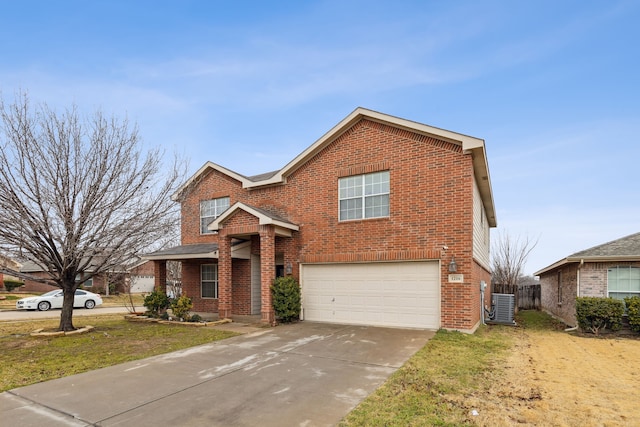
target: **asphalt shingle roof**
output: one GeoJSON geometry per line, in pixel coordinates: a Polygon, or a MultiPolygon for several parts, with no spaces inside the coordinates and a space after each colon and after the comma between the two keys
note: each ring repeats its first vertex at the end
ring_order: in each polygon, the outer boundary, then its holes
{"type": "Polygon", "coordinates": [[[586,258],[591,257],[613,257],[636,256],[640,256],[640,233],[636,233],[631,235],[615,240],[572,254],[569,258],[577,258],[582,257],[586,258]]]}
{"type": "Polygon", "coordinates": [[[146,255],[155,256],[178,255],[208,254],[218,250],[218,243],[208,243],[206,244],[196,244],[182,245],[161,250],[146,255]]]}

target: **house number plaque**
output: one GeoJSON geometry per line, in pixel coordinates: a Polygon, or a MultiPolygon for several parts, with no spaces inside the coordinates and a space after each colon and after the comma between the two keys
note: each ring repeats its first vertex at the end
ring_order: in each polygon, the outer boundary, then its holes
{"type": "Polygon", "coordinates": [[[453,283],[463,283],[464,281],[464,275],[462,274],[449,274],[448,277],[448,282],[453,283]]]}

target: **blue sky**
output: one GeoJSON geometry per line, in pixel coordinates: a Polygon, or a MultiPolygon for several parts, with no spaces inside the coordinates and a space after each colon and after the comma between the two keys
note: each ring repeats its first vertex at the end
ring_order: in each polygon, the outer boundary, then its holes
{"type": "Polygon", "coordinates": [[[136,121],[146,144],[163,146],[170,152],[176,150],[190,159],[190,172],[210,160],[248,176],[281,168],[358,106],[485,139],[498,219],[498,232],[540,240],[525,269],[527,275],[575,252],[639,231],[640,207],[640,1],[277,1],[66,1],[0,0],[0,90],[6,101],[18,90],[28,91],[31,100],[62,108],[75,103],[88,114],[97,109],[136,121]]]}

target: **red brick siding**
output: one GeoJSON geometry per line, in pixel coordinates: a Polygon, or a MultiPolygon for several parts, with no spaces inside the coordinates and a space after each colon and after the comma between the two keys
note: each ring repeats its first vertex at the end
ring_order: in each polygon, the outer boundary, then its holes
{"type": "MultiPolygon", "coordinates": [[[[28,280],[24,280],[25,286],[18,289],[20,292],[39,293],[44,293],[52,290],[59,289],[57,286],[47,284],[39,282],[28,280]]],[[[50,279],[50,277],[47,273],[43,272],[36,272],[32,273],[26,273],[30,275],[37,278],[50,279]]]]}
{"type": "Polygon", "coordinates": [[[213,264],[218,263],[214,260],[190,260],[182,262],[182,292],[191,298],[193,303],[193,307],[192,311],[197,312],[207,312],[218,313],[218,299],[208,298],[201,298],[201,271],[200,266],[203,264],[213,264]]]}
{"type": "MultiPolygon", "coordinates": [[[[300,232],[295,232],[290,248],[295,250],[292,255],[285,251],[285,256],[292,260],[293,270],[297,276],[299,261],[409,260],[414,254],[420,259],[440,259],[442,246],[448,246],[446,257],[455,256],[459,273],[464,274],[465,284],[447,284],[449,258],[442,261],[442,327],[472,329],[479,322],[479,291],[473,258],[473,169],[471,156],[462,153],[461,146],[363,119],[288,176],[287,184],[255,189],[243,189],[240,183],[214,170],[204,176],[182,204],[182,235],[184,244],[218,241],[218,235],[199,235],[199,200],[229,196],[231,205],[239,200],[249,205],[271,210],[300,226],[300,232]],[[338,177],[367,172],[390,170],[390,218],[338,222],[338,177]]],[[[245,213],[237,213],[223,226],[228,228],[255,227],[245,213]]]]}
{"type": "Polygon", "coordinates": [[[149,276],[153,276],[155,274],[153,261],[148,261],[130,270],[130,274],[137,275],[149,276]]]}
{"type": "Polygon", "coordinates": [[[232,290],[233,296],[232,313],[238,315],[251,315],[251,267],[250,260],[238,259],[234,259],[232,265],[233,277],[232,290]]]}

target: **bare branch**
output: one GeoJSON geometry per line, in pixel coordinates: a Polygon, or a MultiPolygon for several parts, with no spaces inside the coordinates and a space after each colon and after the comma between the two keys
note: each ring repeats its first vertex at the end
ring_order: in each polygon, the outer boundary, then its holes
{"type": "Polygon", "coordinates": [[[503,234],[498,233],[493,240],[492,249],[492,265],[493,269],[492,276],[492,282],[502,284],[515,285],[522,276],[524,267],[531,252],[537,244],[538,240],[533,241],[526,237],[512,237],[506,232],[503,234]]]}
{"type": "MultiPolygon", "coordinates": [[[[163,163],[163,153],[159,148],[143,152],[137,126],[123,120],[104,116],[99,110],[88,118],[81,118],[75,106],[59,114],[45,105],[31,108],[26,95],[21,95],[15,103],[8,105],[0,100],[0,163],[10,166],[0,168],[0,249],[17,258],[32,261],[48,272],[54,282],[65,291],[65,304],[68,292],[71,297],[77,285],[74,278],[82,273],[84,279],[116,269],[128,263],[138,254],[179,232],[179,205],[170,199],[184,180],[187,164],[176,156],[168,166],[163,163]]],[[[68,315],[70,325],[71,308],[68,315]]]]}

